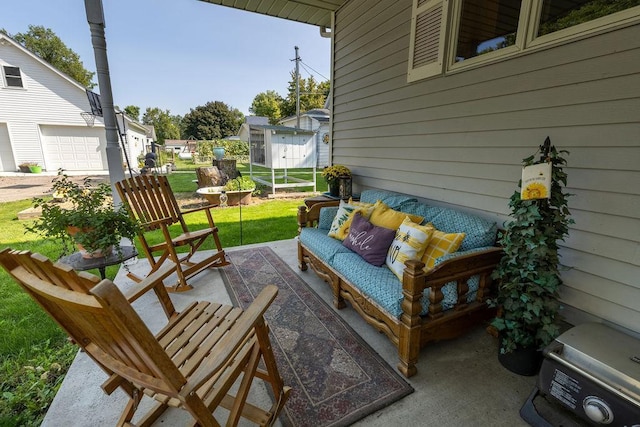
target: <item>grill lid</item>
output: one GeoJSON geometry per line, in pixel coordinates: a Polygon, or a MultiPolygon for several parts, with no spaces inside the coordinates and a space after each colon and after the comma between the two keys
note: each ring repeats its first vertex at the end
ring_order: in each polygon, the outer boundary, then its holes
{"type": "Polygon", "coordinates": [[[599,323],[585,323],[572,328],[559,336],[555,342],[562,344],[546,350],[547,355],[573,369],[594,377],[634,402],[636,405],[640,405],[640,340],[599,323]]]}

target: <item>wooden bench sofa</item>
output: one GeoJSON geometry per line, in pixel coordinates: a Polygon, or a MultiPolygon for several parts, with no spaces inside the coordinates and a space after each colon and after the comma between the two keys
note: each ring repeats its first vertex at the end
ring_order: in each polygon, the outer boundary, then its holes
{"type": "Polygon", "coordinates": [[[341,241],[327,235],[340,201],[319,203],[309,208],[301,206],[298,211],[298,252],[299,268],[304,271],[309,263],[316,273],[332,287],[335,308],[342,309],[349,302],[367,322],[380,331],[385,333],[398,349],[399,359],[398,368],[407,378],[417,373],[416,365],[421,348],[432,342],[457,337],[494,316],[495,311],[488,307],[486,301],[493,289],[491,275],[502,255],[501,249],[495,246],[497,231],[496,224],[475,216],[451,209],[427,205],[410,196],[379,190],[365,190],[360,197],[362,202],[373,203],[380,200],[395,210],[424,216],[424,223],[432,223],[437,229],[448,233],[465,232],[466,236],[457,252],[438,258],[434,268],[424,271],[425,264],[417,260],[406,262],[402,282],[385,266],[375,267],[343,245],[341,241]]]}

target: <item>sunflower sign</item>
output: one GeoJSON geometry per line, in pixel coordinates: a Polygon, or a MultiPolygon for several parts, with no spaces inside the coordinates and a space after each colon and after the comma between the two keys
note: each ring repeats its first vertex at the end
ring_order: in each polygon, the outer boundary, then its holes
{"type": "Polygon", "coordinates": [[[536,164],[523,167],[522,175],[521,196],[521,200],[528,200],[550,198],[550,192],[552,169],[552,162],[544,162],[542,163],[536,164]]]}

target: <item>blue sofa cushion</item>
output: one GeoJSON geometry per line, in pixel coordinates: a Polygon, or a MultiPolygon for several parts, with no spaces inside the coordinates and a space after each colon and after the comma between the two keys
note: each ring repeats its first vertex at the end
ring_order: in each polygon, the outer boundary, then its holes
{"type": "MultiPolygon", "coordinates": [[[[346,248],[341,241],[330,237],[327,234],[327,230],[323,230],[318,228],[304,227],[301,231],[299,235],[300,242],[310,250],[319,258],[330,265],[331,265],[334,257],[337,253],[353,253],[350,249],[346,248]]],[[[363,259],[362,263],[366,263],[363,259]]]]}
{"type": "Polygon", "coordinates": [[[388,206],[395,210],[400,210],[402,205],[409,202],[415,202],[418,200],[414,197],[403,194],[383,190],[372,189],[361,192],[360,201],[366,203],[374,203],[379,200],[383,202],[388,206]]]}
{"type": "Polygon", "coordinates": [[[461,245],[458,251],[464,251],[476,248],[480,248],[494,245],[496,240],[497,232],[497,224],[474,215],[448,208],[432,206],[417,202],[405,203],[402,207],[402,211],[408,213],[419,215],[424,217],[423,223],[432,223],[436,229],[448,233],[457,233],[464,232],[466,236],[461,245]]]}
{"type": "Polygon", "coordinates": [[[331,227],[334,218],[338,210],[338,206],[334,207],[327,207],[321,208],[319,215],[318,224],[318,228],[328,231],[331,227]]]}

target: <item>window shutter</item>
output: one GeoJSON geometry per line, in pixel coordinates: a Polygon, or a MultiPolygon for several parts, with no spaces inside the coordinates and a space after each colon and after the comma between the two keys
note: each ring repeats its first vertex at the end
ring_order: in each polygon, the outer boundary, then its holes
{"type": "Polygon", "coordinates": [[[410,82],[441,74],[443,70],[448,0],[414,0],[412,14],[409,61],[407,80],[410,82]]]}

